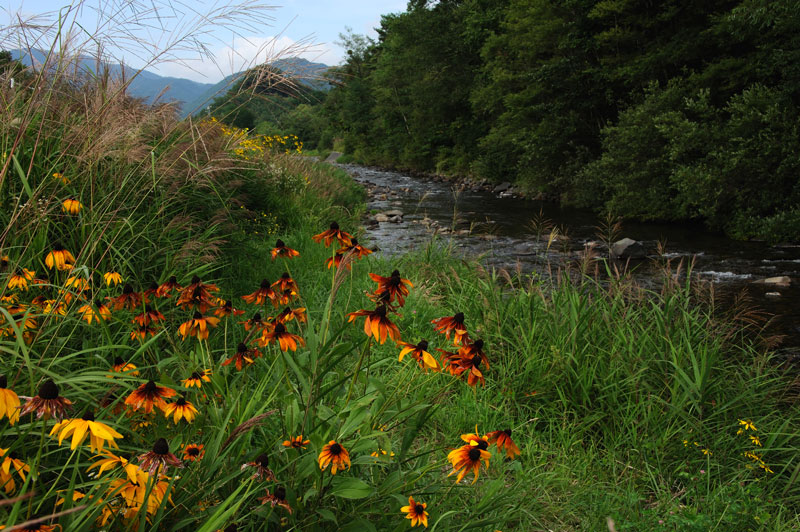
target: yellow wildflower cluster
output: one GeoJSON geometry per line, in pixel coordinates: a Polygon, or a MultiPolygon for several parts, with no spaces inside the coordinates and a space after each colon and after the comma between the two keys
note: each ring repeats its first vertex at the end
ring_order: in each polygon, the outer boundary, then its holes
{"type": "Polygon", "coordinates": [[[759,436],[756,433],[757,429],[752,421],[739,419],[738,426],[737,435],[746,436],[749,443],[754,447],[753,450],[747,450],[742,453],[744,457],[749,459],[752,463],[745,466],[749,469],[753,469],[756,464],[761,469],[766,473],[775,473],[764,461],[761,455],[755,453],[754,451],[763,446],[759,436]]]}
{"type": "Polygon", "coordinates": [[[251,160],[262,157],[267,152],[273,153],[277,152],[302,154],[303,142],[295,135],[260,135],[251,133],[247,128],[239,128],[222,124],[212,117],[204,122],[208,124],[219,124],[220,131],[231,140],[233,146],[232,150],[234,154],[246,160],[251,160]]]}

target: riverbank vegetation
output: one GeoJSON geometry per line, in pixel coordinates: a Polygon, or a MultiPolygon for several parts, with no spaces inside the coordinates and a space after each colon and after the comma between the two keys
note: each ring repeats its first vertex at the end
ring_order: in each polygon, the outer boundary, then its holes
{"type": "Polygon", "coordinates": [[[36,73],[11,87],[8,70],[0,76],[2,168],[0,194],[0,521],[7,529],[62,530],[402,530],[425,525],[432,530],[791,530],[799,525],[797,382],[771,357],[756,314],[742,308],[728,315],[719,313],[707,288],[681,279],[667,263],[661,290],[645,290],[621,274],[601,283],[586,265],[565,263],[544,278],[483,270],[476,261],[456,259],[442,240],[419,252],[392,259],[371,252],[358,231],[364,193],[342,171],[298,157],[299,142],[250,132],[211,119],[179,121],[171,105],[146,106],[103,77],[75,77],[65,56],[62,68],[36,73]]]}
{"type": "Polygon", "coordinates": [[[798,131],[798,3],[794,1],[730,0],[689,4],[669,1],[648,5],[633,2],[486,0],[424,2],[410,1],[406,12],[383,16],[376,41],[357,35],[344,36],[347,59],[331,76],[339,83],[314,111],[329,124],[317,140],[323,148],[332,148],[331,138],[342,137],[344,152],[365,163],[515,183],[532,194],[543,192],[568,204],[607,211],[629,219],[672,221],[704,221],[710,228],[740,239],[757,238],[797,241],[800,230],[800,135],[798,131]]]}

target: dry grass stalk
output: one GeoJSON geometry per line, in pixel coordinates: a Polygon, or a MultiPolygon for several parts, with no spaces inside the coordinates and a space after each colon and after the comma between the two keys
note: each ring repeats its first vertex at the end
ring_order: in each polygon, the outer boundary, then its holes
{"type": "Polygon", "coordinates": [[[260,424],[266,419],[276,413],[278,409],[274,409],[267,412],[255,416],[245,421],[236,427],[222,445],[220,449],[221,451],[228,447],[232,442],[242,434],[251,430],[260,424]]]}

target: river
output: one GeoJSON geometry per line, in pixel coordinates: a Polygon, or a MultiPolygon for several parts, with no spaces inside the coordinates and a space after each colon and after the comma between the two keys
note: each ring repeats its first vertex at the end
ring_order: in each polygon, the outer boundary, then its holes
{"type": "MultiPolygon", "coordinates": [[[[551,266],[579,259],[587,246],[601,241],[598,229],[604,223],[591,211],[561,207],[554,203],[514,197],[500,197],[489,190],[470,188],[432,178],[414,177],[403,173],[354,165],[338,165],[366,188],[369,194],[367,209],[381,213],[394,210],[402,212],[401,220],[367,224],[367,240],[389,256],[425,247],[434,232],[452,240],[453,249],[467,257],[479,257],[485,265],[540,273],[551,266]],[[536,219],[558,226],[559,239],[548,246],[546,231],[537,239],[536,219]]],[[[627,237],[642,243],[650,258],[658,258],[657,249],[661,242],[665,251],[662,257],[671,259],[674,264],[694,260],[693,276],[714,284],[715,292],[724,300],[731,300],[735,294],[746,292],[756,307],[774,316],[769,330],[786,336],[782,346],[787,354],[800,354],[800,245],[790,244],[772,246],[765,243],[736,241],[707,231],[700,225],[625,222],[616,239],[627,237]],[[757,280],[787,275],[793,281],[787,288],[753,283],[757,280]]],[[[637,280],[646,285],[655,283],[655,261],[646,260],[630,262],[637,280]]],[[[600,255],[606,255],[605,247],[598,245],[600,255]]]]}

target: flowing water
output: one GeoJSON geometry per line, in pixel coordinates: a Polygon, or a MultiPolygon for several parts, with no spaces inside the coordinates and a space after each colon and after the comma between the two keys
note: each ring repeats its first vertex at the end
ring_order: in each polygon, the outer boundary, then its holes
{"type": "MultiPolygon", "coordinates": [[[[424,247],[435,232],[452,241],[453,249],[467,257],[479,257],[485,265],[526,271],[540,271],[568,260],[579,260],[587,245],[601,242],[598,227],[604,223],[591,211],[561,207],[553,203],[513,197],[500,197],[489,190],[470,188],[430,178],[413,177],[402,173],[353,165],[339,165],[369,190],[368,209],[381,213],[396,210],[403,213],[401,222],[382,222],[366,226],[368,241],[390,255],[424,247]],[[560,237],[548,245],[547,237],[551,232],[537,229],[537,219],[539,228],[544,220],[557,227],[560,237]]],[[[775,316],[771,330],[786,335],[784,346],[797,353],[800,345],[800,245],[783,245],[771,246],[761,242],[740,242],[706,231],[699,225],[639,223],[626,222],[615,239],[627,237],[643,243],[649,255],[656,257],[659,243],[664,244],[665,254],[673,263],[694,261],[693,275],[713,283],[716,293],[732,295],[746,291],[757,307],[775,316]],[[788,275],[793,282],[788,288],[754,284],[756,280],[788,275]]],[[[656,283],[654,261],[643,260],[630,263],[636,276],[643,284],[656,283]]],[[[600,256],[608,253],[602,245],[597,246],[600,256]]]]}

